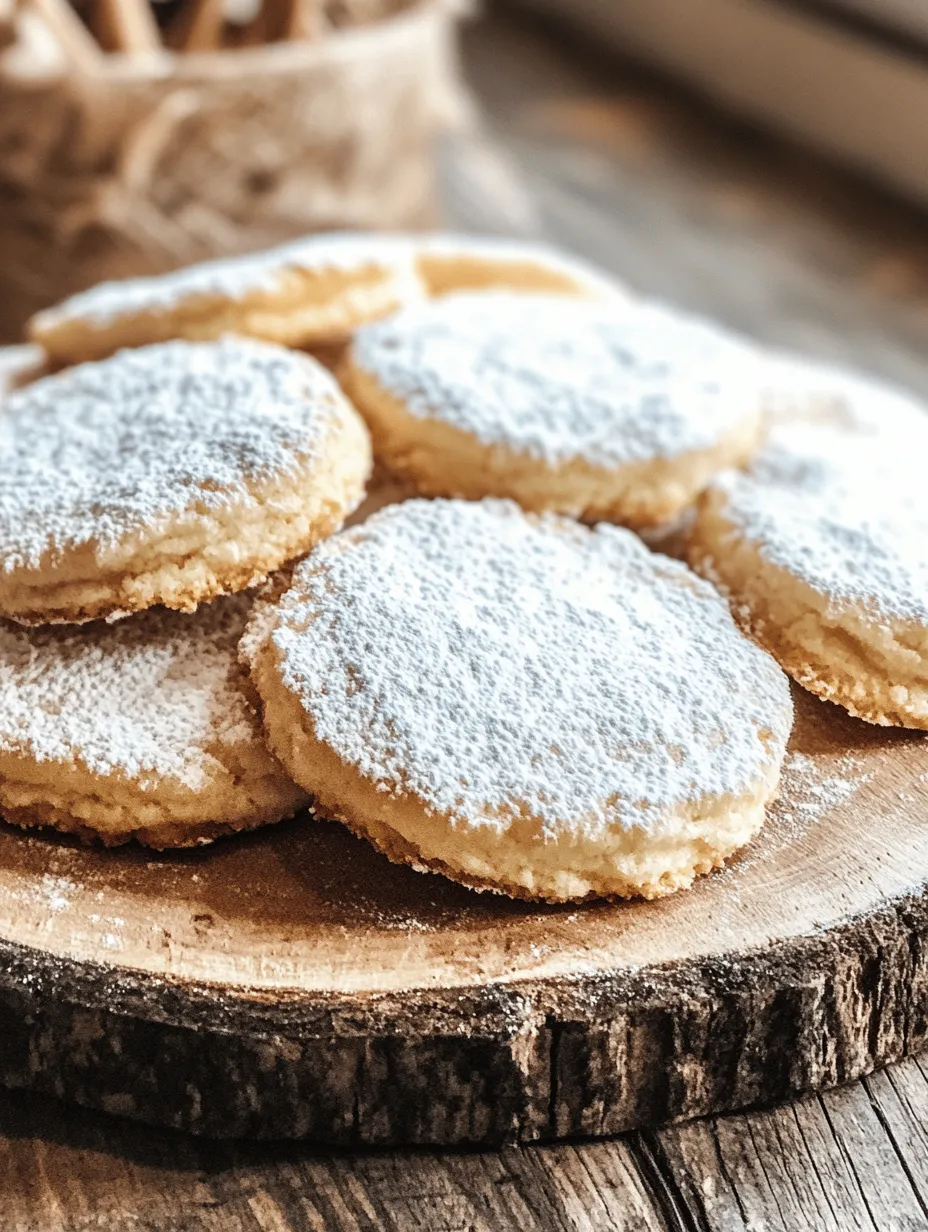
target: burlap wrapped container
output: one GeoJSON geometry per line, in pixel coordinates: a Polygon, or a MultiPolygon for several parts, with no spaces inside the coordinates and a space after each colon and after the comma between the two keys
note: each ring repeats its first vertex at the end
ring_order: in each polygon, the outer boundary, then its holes
{"type": "Polygon", "coordinates": [[[16,339],[26,318],[37,309],[103,279],[156,272],[213,256],[257,249],[312,230],[334,227],[395,229],[423,227],[433,221],[435,197],[433,145],[437,131],[460,113],[461,98],[453,67],[453,14],[445,0],[420,0],[395,15],[370,25],[333,32],[316,42],[284,42],[236,50],[191,54],[105,55],[97,72],[58,61],[43,63],[41,47],[15,46],[0,55],[0,338],[16,339]]]}

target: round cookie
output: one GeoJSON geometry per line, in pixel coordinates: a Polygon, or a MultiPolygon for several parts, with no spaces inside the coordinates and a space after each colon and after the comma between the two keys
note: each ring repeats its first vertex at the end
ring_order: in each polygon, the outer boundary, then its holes
{"type": "Polygon", "coordinates": [[[44,367],[45,357],[41,349],[33,345],[0,346],[0,397],[46,374],[44,367]]]}
{"type": "Polygon", "coordinates": [[[525,292],[625,298],[629,295],[621,284],[585,262],[543,244],[515,240],[447,234],[437,234],[414,238],[417,271],[429,295],[439,297],[449,293],[470,290],[502,289],[525,292]]]}
{"type": "Polygon", "coordinates": [[[156,848],[201,844],[225,833],[256,827],[292,815],[307,799],[265,747],[252,686],[237,661],[237,645],[251,603],[245,595],[221,599],[190,616],[157,609],[120,624],[31,630],[0,620],[0,816],[21,825],[48,825],[114,846],[134,838],[156,848]]]}
{"type": "Polygon", "coordinates": [[[724,467],[741,463],[755,451],[761,428],[761,400],[754,352],[717,328],[657,306],[493,292],[455,295],[416,306],[358,331],[341,374],[343,387],[369,422],[376,456],[390,471],[425,495],[478,499],[485,496],[511,497],[528,510],[561,512],[589,520],[605,519],[640,527],[669,522],[724,467]]]}
{"type": "Polygon", "coordinates": [[[56,367],[108,356],[119,349],[175,339],[214,340],[229,332],[296,347],[329,348],[345,341],[355,327],[423,296],[408,240],[346,232],[310,236],[260,253],[206,262],[163,275],[103,283],[36,315],[28,325],[29,336],[43,347],[56,367]]]}
{"type": "Polygon", "coordinates": [[[663,896],[723,862],[757,832],[776,787],[793,714],[788,682],[771,658],[739,633],[723,600],[684,565],[650,553],[632,533],[604,524],[592,531],[565,518],[528,516],[510,502],[414,501],[384,509],[364,524],[333,537],[298,565],[284,597],[260,609],[242,644],[262,701],[271,748],[324,814],[340,819],[394,860],[437,871],[466,884],[526,898],[562,901],[604,896],[663,896]]]}
{"type": "Polygon", "coordinates": [[[772,427],[764,447],[747,472],[721,475],[703,496],[690,535],[688,553],[691,564],[727,591],[737,618],[803,687],[872,723],[928,729],[928,503],[925,498],[924,460],[928,455],[928,414],[914,402],[885,388],[825,369],[780,364],[774,372],[772,427]]]}
{"type": "Polygon", "coordinates": [[[48,377],[8,396],[0,420],[0,613],[23,623],[72,622],[123,615],[159,604],[187,611],[219,594],[248,588],[337,528],[361,500],[371,463],[368,432],[329,374],[310,358],[263,343],[229,338],[219,343],[172,342],[132,351],[48,377]]]}

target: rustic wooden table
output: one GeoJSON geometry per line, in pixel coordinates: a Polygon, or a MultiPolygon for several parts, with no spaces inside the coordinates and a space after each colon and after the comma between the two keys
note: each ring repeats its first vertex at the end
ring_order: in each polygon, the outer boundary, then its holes
{"type": "MultiPolygon", "coordinates": [[[[0,1094],[0,1226],[12,1232],[145,1232],[297,1232],[304,1229],[494,1230],[617,1229],[837,1229],[928,1229],[928,1061],[915,1058],[839,1090],[784,1107],[675,1126],[605,1141],[480,1153],[412,1151],[329,1156],[302,1145],[217,1144],[150,1130],[22,1094],[0,1094]]],[[[449,149],[446,171],[451,212],[470,229],[544,234],[614,270],[637,288],[712,314],[771,343],[851,361],[928,393],[928,230],[924,217],[851,177],[712,114],[694,100],[626,65],[604,64],[556,32],[540,30],[513,16],[497,16],[472,28],[466,39],[467,68],[487,111],[486,132],[449,149]]]]}

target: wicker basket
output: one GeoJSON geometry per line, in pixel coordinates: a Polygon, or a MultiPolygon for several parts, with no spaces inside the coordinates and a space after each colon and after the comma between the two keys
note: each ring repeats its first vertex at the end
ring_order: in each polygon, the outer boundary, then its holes
{"type": "Polygon", "coordinates": [[[27,315],[62,296],[107,278],[157,272],[210,256],[253,250],[308,231],[332,227],[397,229],[422,227],[433,221],[435,194],[432,148],[436,132],[461,112],[461,97],[453,66],[453,14],[444,0],[422,0],[375,24],[330,33],[317,41],[274,43],[256,47],[189,54],[100,55],[90,66],[56,44],[53,55],[24,37],[0,55],[0,338],[16,338],[27,315]]]}

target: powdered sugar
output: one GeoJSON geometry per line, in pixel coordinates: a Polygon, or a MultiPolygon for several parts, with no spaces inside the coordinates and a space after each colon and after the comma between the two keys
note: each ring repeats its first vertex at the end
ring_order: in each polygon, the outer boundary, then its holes
{"type": "Polygon", "coordinates": [[[84,545],[106,549],[137,532],[156,534],[160,524],[188,509],[209,510],[250,500],[248,484],[297,471],[320,451],[344,402],[331,376],[311,359],[267,344],[233,339],[207,344],[175,342],[130,351],[44,379],[8,397],[0,417],[0,557],[3,569],[36,568],[84,545]]]}
{"type": "Polygon", "coordinates": [[[28,630],[0,620],[0,751],[45,763],[80,764],[96,775],[141,779],[143,790],[157,790],[160,780],[170,778],[193,790],[201,790],[222,750],[245,745],[263,745],[260,724],[236,658],[237,644],[251,602],[237,595],[203,607],[192,616],[155,609],[113,626],[50,627],[28,630]]]}
{"type": "Polygon", "coordinates": [[[771,808],[771,820],[783,826],[793,827],[793,837],[848,799],[873,776],[864,771],[862,761],[851,754],[846,754],[839,758],[816,759],[799,752],[789,753],[784,762],[778,798],[771,808]]]}
{"type": "Polygon", "coordinates": [[[752,351],[718,328],[656,306],[502,292],[454,295],[405,309],[391,318],[362,327],[354,341],[352,361],[407,407],[412,416],[441,420],[489,445],[502,445],[554,465],[578,458],[606,467],[662,458],[709,447],[760,408],[759,369],[752,351]]]}
{"type": "Polygon", "coordinates": [[[928,619],[928,503],[924,468],[928,459],[928,416],[918,404],[893,391],[849,375],[797,366],[781,369],[782,377],[774,388],[776,415],[767,443],[747,475],[728,473],[717,481],[725,499],[725,517],[736,524],[770,562],[788,571],[834,603],[854,603],[878,619],[895,618],[925,623],[928,619]]]}
{"type": "MultiPolygon", "coordinates": [[[[766,823],[760,840],[743,851],[735,862],[714,875],[725,880],[735,889],[748,871],[761,865],[768,867],[775,876],[778,867],[773,858],[786,848],[793,847],[812,834],[817,824],[850,799],[873,778],[873,771],[866,768],[869,762],[850,751],[808,753],[792,750],[784,759],[777,797],[768,807],[766,823]]],[[[796,724],[802,731],[801,713],[796,724]]]]}
{"type": "Polygon", "coordinates": [[[317,737],[383,790],[416,794],[430,810],[446,811],[455,822],[505,826],[532,816],[546,833],[599,834],[606,825],[659,829],[670,815],[708,796],[742,795],[770,773],[783,754],[793,712],[785,678],[770,658],[737,632],[723,600],[682,565],[652,554],[631,533],[604,525],[593,532],[560,518],[530,519],[507,502],[414,501],[389,508],[320,546],[296,571],[271,637],[281,657],[283,681],[309,712],[317,737]]]}
{"type": "Polygon", "coordinates": [[[100,326],[139,312],[167,312],[186,302],[218,298],[237,303],[254,293],[275,291],[291,269],[321,273],[327,270],[345,271],[373,265],[390,270],[407,279],[414,279],[412,249],[409,241],[396,237],[334,232],[310,236],[261,252],[205,262],[162,275],[106,282],[74,296],[35,317],[35,326],[39,331],[54,328],[69,321],[86,319],[100,326]]]}

